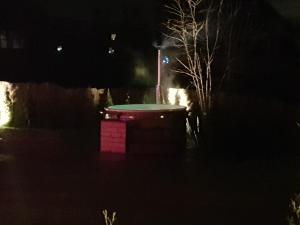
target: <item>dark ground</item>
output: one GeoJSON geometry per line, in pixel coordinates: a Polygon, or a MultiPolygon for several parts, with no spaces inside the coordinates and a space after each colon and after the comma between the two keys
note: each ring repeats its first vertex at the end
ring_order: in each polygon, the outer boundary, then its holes
{"type": "Polygon", "coordinates": [[[275,158],[253,158],[240,161],[228,161],[212,157],[204,158],[190,151],[182,156],[173,157],[161,156],[114,156],[102,155],[98,154],[97,133],[90,134],[83,131],[62,131],[46,130],[6,129],[1,131],[3,139],[0,146],[0,225],[89,225],[104,224],[101,213],[103,209],[118,211],[116,224],[129,225],[224,225],[278,225],[286,224],[287,211],[290,197],[299,190],[300,185],[299,181],[300,173],[299,157],[292,155],[282,155],[275,158]]]}

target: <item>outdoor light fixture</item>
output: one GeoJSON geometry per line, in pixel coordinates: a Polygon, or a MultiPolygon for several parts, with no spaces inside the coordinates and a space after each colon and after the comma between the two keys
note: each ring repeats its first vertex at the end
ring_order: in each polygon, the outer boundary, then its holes
{"type": "Polygon", "coordinates": [[[61,45],[57,46],[57,49],[55,49],[59,52],[61,52],[63,49],[61,45]]]}
{"type": "Polygon", "coordinates": [[[111,35],[111,40],[115,41],[114,40],[116,39],[116,35],[117,34],[113,33],[111,35]]]}
{"type": "Polygon", "coordinates": [[[114,54],[115,50],[111,47],[109,47],[109,49],[108,53],[110,54],[114,54]]]}

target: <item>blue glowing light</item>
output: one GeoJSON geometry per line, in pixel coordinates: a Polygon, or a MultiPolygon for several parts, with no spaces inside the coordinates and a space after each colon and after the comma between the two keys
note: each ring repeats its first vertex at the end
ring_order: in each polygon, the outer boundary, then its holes
{"type": "Polygon", "coordinates": [[[162,62],[165,64],[169,64],[170,62],[170,58],[168,56],[164,56],[162,62]]]}

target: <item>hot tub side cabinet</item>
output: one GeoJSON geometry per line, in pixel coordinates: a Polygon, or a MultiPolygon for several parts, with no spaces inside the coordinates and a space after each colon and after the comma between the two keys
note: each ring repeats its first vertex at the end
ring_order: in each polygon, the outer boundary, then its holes
{"type": "Polygon", "coordinates": [[[127,124],[125,121],[115,120],[102,120],[101,122],[100,135],[100,151],[103,152],[124,153],[126,153],[126,142],[127,144],[126,138],[127,128],[127,124]]]}
{"type": "Polygon", "coordinates": [[[100,142],[100,151],[103,152],[123,153],[138,154],[153,154],[174,153],[182,151],[185,147],[186,139],[186,111],[185,107],[179,106],[160,104],[134,104],[130,105],[117,105],[111,106],[105,109],[105,119],[101,121],[100,142]]]}
{"type": "Polygon", "coordinates": [[[104,152],[138,154],[166,154],[179,153],[185,148],[186,140],[186,129],[185,120],[175,120],[172,117],[164,119],[159,118],[157,119],[150,119],[126,121],[118,120],[101,120],[100,143],[100,151],[104,152]]]}

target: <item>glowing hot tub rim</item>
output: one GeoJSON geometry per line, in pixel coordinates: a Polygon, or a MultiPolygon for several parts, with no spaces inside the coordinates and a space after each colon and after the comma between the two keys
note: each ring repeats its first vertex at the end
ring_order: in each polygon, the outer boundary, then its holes
{"type": "Polygon", "coordinates": [[[124,120],[131,119],[129,120],[136,119],[141,119],[158,117],[162,119],[166,116],[170,114],[178,114],[186,113],[186,107],[182,106],[175,105],[161,104],[125,104],[123,105],[116,105],[105,108],[105,118],[108,119],[122,119],[120,120],[126,119],[124,120]]]}
{"type": "Polygon", "coordinates": [[[123,105],[115,105],[105,108],[105,110],[112,111],[120,111],[133,112],[140,111],[146,112],[161,111],[159,112],[166,111],[181,111],[186,109],[187,108],[183,106],[164,104],[125,104],[123,105]]]}

